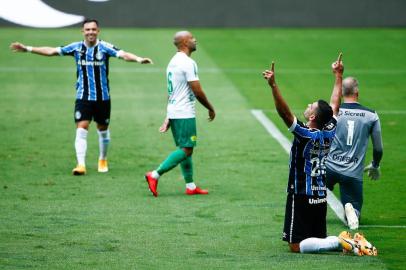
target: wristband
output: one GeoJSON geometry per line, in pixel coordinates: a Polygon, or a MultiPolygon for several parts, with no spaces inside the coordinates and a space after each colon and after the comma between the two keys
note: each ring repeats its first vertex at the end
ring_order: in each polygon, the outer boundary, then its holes
{"type": "Polygon", "coordinates": [[[32,52],[33,47],[31,46],[26,46],[26,51],[28,52],[32,52]]]}

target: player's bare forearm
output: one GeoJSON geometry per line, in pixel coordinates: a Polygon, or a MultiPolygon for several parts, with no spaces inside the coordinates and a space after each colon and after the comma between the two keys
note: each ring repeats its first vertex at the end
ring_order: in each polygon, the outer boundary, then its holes
{"type": "Polygon", "coordinates": [[[213,120],[215,115],[215,111],[213,106],[212,105],[206,97],[203,91],[202,94],[203,95],[196,95],[196,97],[201,104],[209,111],[209,116],[210,120],[213,120]]]}
{"type": "Polygon", "coordinates": [[[330,101],[330,105],[332,108],[334,116],[338,114],[339,108],[341,101],[342,81],[344,69],[344,66],[342,60],[342,53],[340,53],[337,60],[332,65],[332,69],[335,76],[335,81],[330,101]]]}
{"type": "Polygon", "coordinates": [[[203,90],[202,89],[199,81],[190,81],[189,84],[197,100],[208,110],[209,114],[209,121],[212,121],[215,117],[215,112],[214,108],[207,98],[203,90]]]}
{"type": "Polygon", "coordinates": [[[54,56],[59,54],[58,49],[53,47],[36,47],[28,46],[18,42],[15,42],[10,45],[10,49],[14,52],[29,52],[44,56],[54,56]]]}
{"type": "Polygon", "coordinates": [[[153,64],[152,60],[148,58],[144,58],[136,55],[135,54],[123,51],[120,51],[119,56],[121,58],[126,61],[131,62],[135,62],[143,64],[153,64]]]}
{"type": "Polygon", "coordinates": [[[294,116],[285,100],[283,98],[276,83],[276,81],[274,84],[270,85],[271,87],[275,105],[277,111],[279,115],[288,127],[289,127],[293,124],[294,120],[294,116]]]}
{"type": "Polygon", "coordinates": [[[288,127],[292,125],[294,120],[294,116],[291,111],[289,107],[283,98],[281,94],[278,86],[275,79],[275,71],[274,66],[275,66],[274,62],[272,62],[270,70],[266,70],[263,72],[263,76],[267,81],[272,90],[272,92],[276,109],[279,115],[288,127]]]}
{"type": "Polygon", "coordinates": [[[341,101],[342,81],[342,73],[341,75],[337,75],[336,73],[335,80],[335,81],[331,97],[330,102],[330,106],[331,106],[333,110],[333,114],[336,115],[338,114],[339,109],[341,101]]]}
{"type": "Polygon", "coordinates": [[[59,55],[57,48],[47,47],[33,47],[32,49],[32,53],[33,53],[44,56],[54,56],[59,55]]]}

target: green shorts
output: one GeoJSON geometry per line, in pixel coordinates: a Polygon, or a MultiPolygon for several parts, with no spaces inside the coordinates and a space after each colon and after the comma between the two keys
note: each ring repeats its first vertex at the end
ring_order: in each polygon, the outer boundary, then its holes
{"type": "Polygon", "coordinates": [[[187,148],[196,146],[196,142],[197,138],[196,134],[196,119],[194,118],[188,118],[186,119],[170,119],[170,124],[174,140],[177,147],[187,147],[187,148]]]}

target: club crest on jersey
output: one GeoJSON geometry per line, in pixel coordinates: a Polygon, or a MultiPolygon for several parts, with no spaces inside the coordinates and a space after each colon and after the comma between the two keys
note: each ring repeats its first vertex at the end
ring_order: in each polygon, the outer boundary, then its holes
{"type": "Polygon", "coordinates": [[[103,59],[103,55],[100,51],[96,53],[95,58],[98,60],[102,60],[103,59]]]}

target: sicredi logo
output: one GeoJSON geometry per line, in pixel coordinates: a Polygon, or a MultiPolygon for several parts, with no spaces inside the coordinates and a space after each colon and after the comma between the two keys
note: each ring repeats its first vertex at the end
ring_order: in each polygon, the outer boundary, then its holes
{"type": "MultiPolygon", "coordinates": [[[[17,24],[25,26],[43,28],[55,28],[68,26],[82,22],[85,16],[66,13],[55,9],[46,4],[40,0],[0,0],[0,18],[11,22],[17,24]]],[[[86,0],[93,2],[105,2],[110,0],[86,0]]]]}

